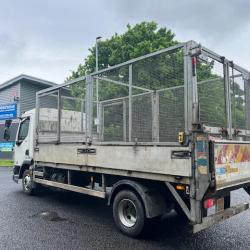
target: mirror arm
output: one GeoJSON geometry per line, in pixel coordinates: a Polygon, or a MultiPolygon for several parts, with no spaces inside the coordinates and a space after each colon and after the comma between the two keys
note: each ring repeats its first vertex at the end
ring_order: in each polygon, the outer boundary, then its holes
{"type": "Polygon", "coordinates": [[[23,140],[17,140],[16,143],[17,146],[20,146],[22,144],[23,140]]]}

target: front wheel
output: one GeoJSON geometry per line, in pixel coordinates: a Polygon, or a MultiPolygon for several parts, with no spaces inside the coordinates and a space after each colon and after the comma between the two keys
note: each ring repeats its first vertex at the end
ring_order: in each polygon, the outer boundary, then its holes
{"type": "Polygon", "coordinates": [[[141,201],[137,195],[133,192],[129,190],[123,190],[118,193],[115,197],[113,204],[113,217],[116,225],[121,232],[131,237],[138,237],[143,231],[145,223],[145,216],[144,207],[141,201]]]}
{"type": "Polygon", "coordinates": [[[34,192],[32,172],[31,174],[30,170],[25,170],[23,174],[22,180],[22,184],[23,192],[29,195],[32,195],[34,192]]]}

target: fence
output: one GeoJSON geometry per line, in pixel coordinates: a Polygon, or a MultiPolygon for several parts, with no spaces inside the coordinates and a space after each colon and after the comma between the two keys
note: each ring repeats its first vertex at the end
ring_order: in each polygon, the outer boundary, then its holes
{"type": "Polygon", "coordinates": [[[178,143],[178,132],[183,131],[189,133],[194,121],[199,122],[209,127],[229,129],[229,136],[233,136],[233,130],[244,130],[241,135],[248,136],[248,129],[250,132],[250,93],[249,72],[194,42],[189,42],[171,47],[106,69],[47,90],[40,91],[37,95],[38,136],[36,140],[40,143],[49,142],[61,143],[94,141],[105,142],[166,143],[174,144],[178,143]],[[198,101],[200,113],[195,113],[193,107],[198,101]]]}

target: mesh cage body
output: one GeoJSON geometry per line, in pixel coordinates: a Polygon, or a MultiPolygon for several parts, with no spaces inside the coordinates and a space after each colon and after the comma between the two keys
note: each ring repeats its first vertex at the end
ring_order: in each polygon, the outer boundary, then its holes
{"type": "Polygon", "coordinates": [[[52,142],[57,140],[58,119],[58,91],[46,95],[42,95],[44,96],[39,97],[39,113],[38,124],[39,142],[52,142]]]}
{"type": "Polygon", "coordinates": [[[99,138],[104,141],[121,141],[144,142],[160,141],[163,142],[177,142],[177,135],[180,130],[184,130],[184,79],[184,57],[183,48],[179,48],[159,54],[147,57],[124,66],[109,70],[108,69],[95,77],[95,84],[98,79],[99,94],[98,98],[101,103],[102,108],[102,116],[99,120],[103,122],[102,127],[102,134],[99,138]],[[156,104],[153,99],[154,92],[158,95],[156,104]],[[131,102],[129,99],[129,84],[131,84],[131,102]]]}
{"type": "Polygon", "coordinates": [[[233,64],[214,53],[202,47],[201,54],[193,55],[184,52],[188,47],[184,44],[150,54],[110,68],[105,69],[82,78],[77,82],[66,85],[45,94],[38,95],[39,100],[38,137],[40,142],[85,142],[89,140],[109,142],[117,142],[168,143],[173,144],[178,143],[178,133],[184,131],[190,132],[194,118],[192,108],[197,96],[199,105],[199,118],[201,123],[209,127],[226,128],[232,123],[232,128],[236,130],[250,130],[250,86],[245,77],[247,71],[237,66],[237,71],[233,64]],[[197,78],[197,94],[196,91],[196,76],[197,78]],[[193,64],[193,57],[197,59],[193,64]],[[229,74],[225,73],[229,68],[229,74]]]}

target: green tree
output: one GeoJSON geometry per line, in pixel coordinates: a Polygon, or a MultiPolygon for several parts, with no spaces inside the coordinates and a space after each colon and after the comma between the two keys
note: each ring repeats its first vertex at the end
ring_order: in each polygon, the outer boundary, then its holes
{"type": "MultiPolygon", "coordinates": [[[[129,60],[153,52],[178,44],[178,41],[174,40],[175,34],[166,28],[158,28],[158,25],[154,22],[143,22],[132,26],[127,24],[127,30],[122,34],[115,34],[109,39],[98,42],[98,55],[99,69],[103,69],[129,60]]],[[[140,86],[151,89],[151,90],[180,85],[183,85],[183,54],[181,50],[177,53],[162,54],[156,57],[141,61],[133,64],[133,85],[140,86]]],[[[124,96],[128,95],[128,88],[106,82],[99,81],[100,84],[99,93],[100,100],[124,96]]],[[[85,60],[83,64],[80,64],[76,70],[71,73],[67,80],[73,79],[95,71],[96,55],[96,48],[95,46],[89,49],[90,53],[85,60]]],[[[128,66],[126,66],[109,72],[105,75],[110,79],[123,82],[128,83],[128,66]]],[[[80,93],[80,87],[75,85],[72,89],[74,96],[80,93]]],[[[134,89],[133,90],[133,95],[139,92],[134,89]]]]}
{"type": "MultiPolygon", "coordinates": [[[[119,34],[115,33],[110,39],[99,41],[98,46],[98,53],[99,69],[103,69],[129,60],[152,52],[178,44],[178,42],[174,39],[175,35],[172,31],[165,28],[158,28],[157,23],[153,22],[143,22],[132,26],[127,24],[127,30],[123,34],[119,34]]],[[[95,71],[95,56],[96,48],[95,46],[89,49],[90,54],[87,57],[84,62],[84,64],[80,64],[76,70],[72,72],[68,79],[72,79],[95,71]]]]}
{"type": "MultiPolygon", "coordinates": [[[[155,22],[143,22],[132,26],[127,24],[127,30],[122,34],[115,33],[111,38],[104,40],[98,42],[98,53],[99,70],[104,69],[124,62],[137,57],[175,45],[179,43],[175,38],[175,34],[170,30],[166,28],[159,28],[155,22]]],[[[184,55],[182,49],[169,53],[165,53],[139,61],[133,64],[133,85],[155,90],[165,88],[184,85],[184,55]]],[[[198,81],[211,80],[210,83],[199,85],[199,98],[201,106],[201,117],[204,122],[211,126],[224,126],[226,119],[225,115],[224,88],[223,79],[215,73],[214,64],[210,62],[209,64],[201,63],[197,65],[197,77],[198,81]]],[[[175,127],[177,132],[183,125],[183,120],[184,94],[182,89],[178,90],[168,91],[161,93],[161,103],[160,110],[165,113],[162,117],[167,120],[171,119],[171,124],[175,127]]],[[[124,97],[128,95],[128,88],[114,84],[110,82],[99,80],[99,100],[110,99],[120,97],[124,97]]],[[[73,79],[90,73],[95,72],[96,61],[95,60],[96,47],[94,45],[89,51],[89,55],[85,58],[84,63],[80,64],[76,70],[72,71],[67,80],[73,79]]],[[[128,66],[124,66],[99,75],[105,78],[127,83],[129,78],[128,70],[128,66]]],[[[71,87],[73,96],[84,97],[83,83],[71,87]]],[[[238,101],[238,107],[235,113],[240,117],[244,116],[243,111],[243,103],[238,101]]],[[[109,111],[106,115],[110,118],[110,125],[106,127],[114,131],[113,113],[109,111]]],[[[143,110],[143,96],[141,100],[137,99],[137,102],[141,104],[143,110]]],[[[138,90],[133,90],[133,94],[137,94],[138,90]]],[[[120,129],[120,125],[114,128],[120,129]]],[[[163,126],[161,130],[167,129],[163,126]]]]}

